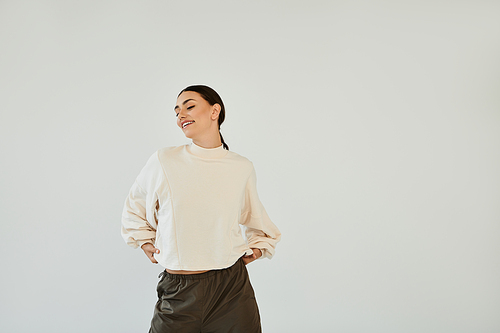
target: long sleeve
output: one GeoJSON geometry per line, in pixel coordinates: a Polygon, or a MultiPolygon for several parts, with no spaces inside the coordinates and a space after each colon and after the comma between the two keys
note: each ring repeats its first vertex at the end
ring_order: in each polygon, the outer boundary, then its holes
{"type": "Polygon", "coordinates": [[[245,201],[240,220],[240,224],[246,227],[245,233],[250,248],[257,248],[261,249],[263,253],[263,257],[272,258],[275,252],[276,244],[281,240],[281,233],[269,217],[258,196],[256,185],[256,176],[255,169],[252,169],[252,171],[246,185],[245,194],[245,201]]]}
{"type": "Polygon", "coordinates": [[[158,223],[157,219],[158,197],[154,189],[154,179],[158,163],[158,159],[155,153],[150,158],[145,166],[141,171],[131,188],[125,202],[122,214],[121,234],[127,244],[134,248],[140,247],[145,243],[150,243],[155,244],[156,231],[158,223]]]}
{"type": "Polygon", "coordinates": [[[126,243],[135,249],[148,242],[161,251],[153,256],[160,265],[168,269],[189,271],[223,269],[231,266],[244,255],[252,253],[250,248],[257,248],[262,250],[263,257],[272,258],[277,244],[281,237],[281,233],[269,218],[257,195],[255,170],[251,161],[237,153],[224,149],[222,145],[215,148],[206,148],[192,144],[186,145],[160,148],[149,159],[132,186],[126,199],[122,214],[121,233],[126,243]]]}

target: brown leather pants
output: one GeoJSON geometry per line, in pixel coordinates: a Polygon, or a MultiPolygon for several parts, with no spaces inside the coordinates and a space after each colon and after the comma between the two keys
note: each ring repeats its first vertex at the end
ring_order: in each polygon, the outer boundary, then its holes
{"type": "Polygon", "coordinates": [[[261,333],[260,316],[253,289],[250,283],[246,267],[241,257],[234,265],[228,268],[219,270],[212,270],[204,273],[188,275],[176,274],[171,274],[165,271],[160,274],[160,280],[157,287],[158,299],[151,323],[150,333],[165,333],[169,332],[182,333],[261,333]]]}

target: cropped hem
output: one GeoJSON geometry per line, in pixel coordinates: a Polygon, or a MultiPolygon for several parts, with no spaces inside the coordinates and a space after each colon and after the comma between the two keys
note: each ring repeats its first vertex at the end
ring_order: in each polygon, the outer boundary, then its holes
{"type": "Polygon", "coordinates": [[[168,279],[175,280],[199,280],[207,278],[213,276],[233,267],[239,264],[245,265],[244,264],[242,260],[242,256],[236,260],[236,262],[225,268],[208,270],[207,272],[196,274],[174,274],[170,273],[165,270],[162,271],[159,276],[160,278],[164,277],[168,279]]]}
{"type": "MultiPolygon", "coordinates": [[[[157,259],[158,263],[163,267],[167,269],[174,270],[196,271],[207,270],[211,271],[212,270],[221,270],[230,267],[236,263],[241,257],[247,255],[246,251],[245,251],[238,257],[235,260],[219,266],[193,266],[195,267],[189,266],[176,265],[174,266],[165,264],[165,262],[163,262],[157,259]]],[[[175,275],[183,275],[181,274],[172,274],[175,275]]],[[[205,273],[201,273],[199,274],[203,274],[205,273]]]]}

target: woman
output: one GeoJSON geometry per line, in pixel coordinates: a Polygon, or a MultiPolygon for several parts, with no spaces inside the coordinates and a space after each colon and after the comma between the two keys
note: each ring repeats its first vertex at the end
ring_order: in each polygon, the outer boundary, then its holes
{"type": "Polygon", "coordinates": [[[276,244],[281,238],[280,232],[269,218],[257,195],[255,169],[248,159],[230,151],[220,132],[220,127],[225,117],[224,105],[219,95],[212,89],[206,86],[189,86],[180,92],[174,109],[178,125],[186,136],[192,140],[191,144],[160,149],[151,156],[137,178],[126,200],[122,218],[122,234],[127,244],[135,248],[140,246],[151,262],[161,264],[165,269],[161,274],[157,288],[158,296],[149,332],[261,332],[260,317],[254,294],[245,265],[261,257],[273,258],[276,244]],[[244,226],[246,238],[241,233],[240,224],[244,226]]]}

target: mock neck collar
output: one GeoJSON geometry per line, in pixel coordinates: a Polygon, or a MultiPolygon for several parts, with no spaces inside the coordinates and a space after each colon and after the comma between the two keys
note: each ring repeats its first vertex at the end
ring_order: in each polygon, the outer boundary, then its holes
{"type": "Polygon", "coordinates": [[[228,151],[224,149],[222,143],[219,147],[213,148],[204,148],[200,146],[199,146],[192,142],[192,143],[188,145],[188,149],[190,153],[199,157],[212,159],[210,158],[220,158],[225,157],[228,151]]]}

